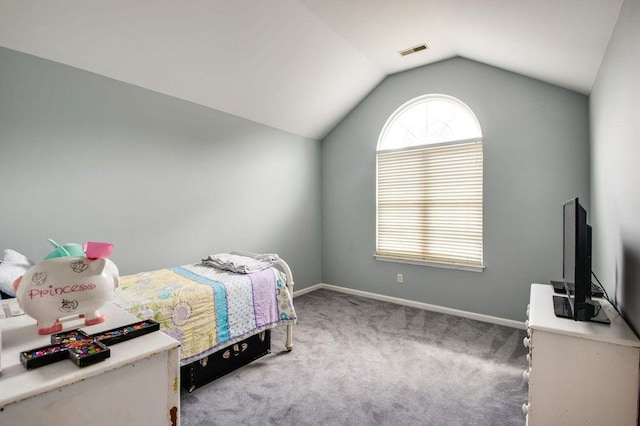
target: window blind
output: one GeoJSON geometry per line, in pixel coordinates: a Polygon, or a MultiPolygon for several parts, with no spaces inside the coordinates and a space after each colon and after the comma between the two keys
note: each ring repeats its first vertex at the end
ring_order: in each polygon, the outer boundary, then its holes
{"type": "Polygon", "coordinates": [[[377,255],[393,258],[482,267],[483,262],[482,233],[483,209],[482,140],[435,146],[428,146],[377,153],[377,255]]]}

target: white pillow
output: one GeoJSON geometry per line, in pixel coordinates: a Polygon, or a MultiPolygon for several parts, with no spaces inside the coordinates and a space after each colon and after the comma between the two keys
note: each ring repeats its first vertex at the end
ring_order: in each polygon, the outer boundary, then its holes
{"type": "Polygon", "coordinates": [[[10,296],[15,297],[15,293],[12,285],[15,280],[26,272],[30,267],[34,265],[34,262],[29,259],[25,256],[11,249],[4,249],[4,256],[0,265],[0,290],[10,296]]]}

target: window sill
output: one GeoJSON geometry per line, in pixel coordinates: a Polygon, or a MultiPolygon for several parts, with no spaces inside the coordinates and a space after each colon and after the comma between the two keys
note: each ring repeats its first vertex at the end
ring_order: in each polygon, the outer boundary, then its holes
{"type": "Polygon", "coordinates": [[[453,264],[419,260],[398,258],[378,255],[374,255],[375,259],[381,261],[396,263],[400,263],[416,265],[442,268],[468,271],[475,272],[484,272],[484,265],[480,266],[475,266],[459,264],[453,264]]]}

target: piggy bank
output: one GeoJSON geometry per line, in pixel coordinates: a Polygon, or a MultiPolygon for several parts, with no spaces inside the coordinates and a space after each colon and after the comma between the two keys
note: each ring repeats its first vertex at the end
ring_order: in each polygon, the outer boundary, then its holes
{"type": "Polygon", "coordinates": [[[93,260],[83,257],[61,257],[43,261],[33,266],[14,282],[18,303],[23,311],[28,315],[37,320],[38,334],[48,334],[62,331],[62,325],[58,320],[63,317],[74,315],[84,315],[85,325],[91,325],[103,322],[105,318],[98,311],[107,301],[111,300],[113,292],[119,284],[119,272],[115,264],[108,259],[102,258],[93,260]]]}

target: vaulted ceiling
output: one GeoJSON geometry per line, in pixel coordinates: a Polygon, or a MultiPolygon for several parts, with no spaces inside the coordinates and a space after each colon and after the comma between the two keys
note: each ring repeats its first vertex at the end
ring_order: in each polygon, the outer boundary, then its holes
{"type": "Polygon", "coordinates": [[[320,139],[388,75],[456,56],[461,56],[528,76],[586,94],[590,92],[623,0],[201,0],[0,0],[0,46],[48,59],[209,107],[306,137],[320,139]],[[426,42],[428,49],[403,57],[397,52],[426,42]]]}

